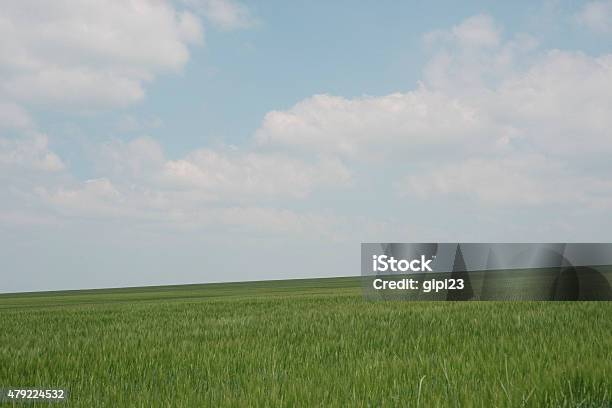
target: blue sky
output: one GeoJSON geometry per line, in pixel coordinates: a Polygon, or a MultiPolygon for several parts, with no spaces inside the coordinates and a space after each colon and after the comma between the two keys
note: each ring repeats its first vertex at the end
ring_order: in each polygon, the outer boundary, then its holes
{"type": "Polygon", "coordinates": [[[16,291],[359,274],[359,242],[390,241],[610,241],[612,128],[612,2],[369,2],[245,2],[214,0],[88,2],[9,1],[0,21],[0,198],[0,254],[4,262],[2,292],[16,291]]]}

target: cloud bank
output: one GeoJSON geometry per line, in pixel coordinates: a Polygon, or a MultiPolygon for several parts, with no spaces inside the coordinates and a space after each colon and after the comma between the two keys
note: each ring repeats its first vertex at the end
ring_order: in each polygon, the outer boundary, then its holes
{"type": "Polygon", "coordinates": [[[234,3],[200,2],[194,12],[178,10],[168,3],[139,1],[69,8],[68,2],[49,3],[38,24],[48,35],[39,40],[18,29],[34,3],[12,1],[1,21],[3,56],[10,56],[0,66],[8,75],[1,87],[6,102],[0,103],[0,114],[5,128],[24,132],[23,138],[0,138],[0,163],[9,179],[20,178],[11,190],[12,198],[25,196],[37,202],[36,208],[61,219],[122,219],[180,226],[217,225],[269,226],[276,229],[332,231],[343,210],[336,208],[323,214],[297,208],[315,204],[329,195],[356,194],[356,190],[369,188],[364,174],[383,173],[386,185],[377,185],[376,194],[391,194],[394,199],[426,202],[462,199],[479,206],[510,207],[581,206],[600,210],[612,206],[611,171],[607,160],[612,151],[612,98],[612,54],[592,55],[577,51],[540,48],[536,39],[522,32],[508,37],[492,17],[481,13],[453,26],[424,34],[423,43],[430,52],[421,80],[410,90],[385,95],[350,98],[326,93],[307,97],[288,109],[268,112],[248,145],[197,148],[181,157],[169,157],[159,143],[145,136],[125,142],[116,140],[96,146],[91,158],[96,176],[86,181],[74,176],[20,104],[31,105],[52,101],[60,105],[121,106],[142,99],[143,85],[161,72],[181,70],[189,58],[189,46],[200,43],[203,37],[199,14],[229,28],[247,27],[247,9],[234,3]],[[89,21],[86,36],[77,21],[89,21]],[[157,41],[151,41],[151,27],[156,26],[157,41]],[[18,172],[25,168],[36,176],[18,172]]]}
{"type": "Polygon", "coordinates": [[[269,148],[320,151],[346,158],[355,166],[373,158],[391,163],[409,163],[394,185],[402,196],[415,196],[426,199],[461,193],[483,204],[510,205],[540,205],[561,200],[568,204],[610,205],[612,194],[608,180],[612,169],[604,165],[612,151],[612,115],[612,99],[609,92],[612,87],[612,54],[591,56],[582,52],[539,48],[535,39],[526,34],[518,34],[504,41],[501,30],[490,16],[477,15],[447,30],[437,30],[424,35],[424,42],[431,48],[431,56],[416,90],[383,96],[367,96],[351,99],[330,95],[317,95],[304,100],[287,110],[269,112],[255,135],[259,144],[269,148]]]}

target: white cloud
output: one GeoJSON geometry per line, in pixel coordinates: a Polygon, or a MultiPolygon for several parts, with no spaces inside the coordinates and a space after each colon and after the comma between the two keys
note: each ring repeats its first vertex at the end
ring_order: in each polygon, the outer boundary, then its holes
{"type": "Polygon", "coordinates": [[[20,106],[14,103],[0,101],[0,130],[5,129],[13,129],[22,130],[31,128],[33,125],[33,120],[27,112],[20,106]]]}
{"type": "Polygon", "coordinates": [[[161,179],[173,186],[210,191],[222,196],[242,197],[259,196],[281,197],[286,195],[294,197],[306,197],[317,187],[347,184],[351,178],[349,172],[338,159],[320,159],[313,163],[308,163],[295,158],[280,154],[246,152],[221,152],[205,149],[192,152],[185,159],[167,161],[164,165],[161,179]]]}
{"type": "Polygon", "coordinates": [[[493,47],[498,45],[500,41],[500,30],[496,25],[494,21],[490,16],[481,14],[467,19],[452,29],[452,33],[463,46],[468,47],[474,46],[479,47],[493,47]]]}
{"type": "Polygon", "coordinates": [[[15,139],[0,138],[0,167],[6,176],[9,171],[14,172],[25,170],[31,170],[45,172],[57,172],[62,170],[66,167],[60,158],[48,148],[48,140],[45,134],[35,134],[34,136],[15,139]]]}
{"type": "Polygon", "coordinates": [[[66,180],[70,178],[65,164],[59,156],[51,150],[47,136],[35,130],[31,123],[26,122],[22,128],[18,128],[17,136],[0,136],[0,201],[0,225],[16,226],[57,225],[57,217],[50,213],[36,192],[36,189],[42,186],[52,187],[60,185],[66,180]]]}
{"type": "Polygon", "coordinates": [[[55,206],[62,214],[70,216],[84,216],[88,217],[95,216],[122,216],[127,217],[137,215],[133,208],[128,208],[124,197],[112,183],[106,178],[88,180],[72,188],[60,187],[54,191],[50,192],[45,188],[40,188],[36,191],[47,201],[55,206]]]}
{"type": "MultiPolygon", "coordinates": [[[[278,208],[279,201],[301,200],[319,188],[343,186],[350,182],[350,174],[339,160],[323,158],[307,161],[275,153],[250,152],[228,149],[198,149],[179,159],[167,159],[159,144],[148,138],[141,138],[126,142],[115,141],[97,149],[97,171],[101,177],[81,182],[72,178],[58,182],[38,184],[33,193],[47,210],[35,213],[28,220],[45,219],[42,215],[50,214],[65,220],[114,220],[118,222],[126,219],[132,225],[185,229],[212,228],[247,230],[265,232],[303,234],[338,239],[337,231],[341,222],[346,229],[350,224],[332,215],[293,211],[286,208],[278,208]]],[[[26,219],[21,214],[16,221],[26,219]]]]}
{"type": "Polygon", "coordinates": [[[561,162],[553,161],[542,155],[532,155],[520,157],[513,156],[502,158],[473,158],[433,168],[426,168],[422,174],[412,174],[397,183],[396,187],[400,195],[407,197],[415,196],[422,199],[435,199],[448,194],[474,201],[480,201],[488,204],[506,206],[525,206],[547,204],[562,206],[568,203],[585,207],[606,207],[612,205],[612,181],[572,173],[571,167],[561,162]]]}
{"type": "MultiPolygon", "coordinates": [[[[206,191],[187,177],[181,177],[165,169],[188,160],[169,161],[158,144],[150,139],[140,139],[127,143],[116,143],[102,147],[95,163],[101,178],[82,182],[77,181],[57,154],[49,149],[47,136],[39,132],[27,109],[32,107],[79,111],[123,107],[143,99],[146,84],[162,73],[180,71],[189,59],[189,47],[203,43],[203,29],[199,17],[187,10],[180,10],[169,0],[88,0],[76,2],[65,0],[42,2],[31,0],[9,0],[3,2],[0,17],[0,128],[14,133],[13,137],[0,137],[0,176],[7,185],[0,196],[3,206],[0,217],[4,221],[46,220],[47,215],[39,206],[52,202],[54,210],[65,209],[64,215],[77,211],[83,216],[106,213],[133,217],[138,214],[138,206],[146,209],[157,206],[179,212],[196,202],[200,205],[204,197],[225,197],[224,184],[213,185],[206,191]],[[174,183],[191,185],[177,193],[166,191],[178,188],[174,183]],[[27,203],[18,212],[14,207],[27,203]]],[[[296,193],[307,193],[318,181],[316,171],[307,166],[288,169],[284,186],[277,187],[273,177],[265,177],[256,164],[250,173],[224,175],[222,170],[215,170],[215,178],[226,177],[239,188],[253,176],[259,184],[250,186],[252,195],[260,194],[259,187],[263,186],[275,194],[284,195],[288,189],[296,193]]],[[[206,17],[225,28],[238,28],[251,23],[247,8],[236,2],[204,1],[206,17]]],[[[133,132],[159,125],[159,120],[139,121],[126,117],[118,126],[133,132]]],[[[203,162],[195,164],[198,169],[212,173],[203,162]]],[[[229,164],[226,172],[240,165],[227,158],[229,164]]]]}
{"type": "Polygon", "coordinates": [[[139,0],[129,1],[113,0],[109,1],[91,0],[80,2],[62,0],[47,2],[28,0],[11,0],[3,2],[0,18],[0,95],[27,104],[50,104],[88,109],[122,106],[141,100],[144,93],[143,84],[162,72],[180,70],[189,58],[189,45],[201,43],[203,37],[200,23],[197,17],[189,12],[177,10],[167,1],[139,0]]]}
{"type": "Polygon", "coordinates": [[[86,111],[112,106],[117,107],[123,107],[142,99],[144,95],[141,79],[109,72],[102,72],[96,69],[82,68],[76,69],[65,67],[58,69],[50,67],[49,68],[23,75],[18,75],[9,82],[3,84],[3,91],[9,96],[24,103],[33,104],[46,104],[60,106],[68,106],[86,111]]]}
{"type": "Polygon", "coordinates": [[[612,154],[612,97],[612,55],[591,56],[581,52],[538,49],[537,40],[521,33],[504,42],[496,25],[488,16],[475,16],[447,31],[438,31],[424,37],[436,49],[416,90],[388,95],[349,99],[330,95],[318,95],[304,100],[285,111],[274,111],[267,114],[257,134],[258,143],[267,147],[305,149],[348,157],[356,161],[363,161],[375,156],[392,161],[395,167],[418,168],[420,172],[409,175],[399,183],[401,191],[425,198],[446,193],[464,192],[484,202],[516,204],[522,202],[508,200],[519,191],[527,191],[529,196],[523,203],[539,204],[555,201],[581,203],[591,199],[594,206],[611,204],[612,190],[606,181],[612,174],[607,158],[612,154]],[[571,192],[561,201],[558,192],[571,185],[571,192]],[[588,171],[593,168],[599,169],[595,174],[588,171]]]}
{"type": "Polygon", "coordinates": [[[286,111],[272,111],[266,115],[262,124],[255,137],[261,145],[290,147],[339,154],[351,157],[365,157],[395,150],[399,148],[409,151],[416,146],[456,146],[469,140],[476,141],[482,136],[483,129],[488,126],[486,119],[470,103],[421,87],[415,91],[393,94],[380,97],[364,97],[352,99],[328,95],[316,95],[303,101],[286,111]]]}
{"type": "Polygon", "coordinates": [[[608,0],[606,1],[596,1],[588,2],[575,17],[577,22],[584,25],[594,31],[602,33],[612,33],[612,0],[608,0]]]}
{"type": "Polygon", "coordinates": [[[491,106],[498,106],[497,118],[511,123],[520,134],[525,143],[531,143],[536,150],[553,154],[562,154],[567,157],[574,157],[576,153],[612,153],[612,138],[609,133],[612,126],[612,99],[609,94],[612,84],[612,54],[594,57],[578,52],[569,52],[554,50],[546,53],[525,71],[514,74],[500,84],[490,101],[491,106]]]}
{"type": "MultiPolygon", "coordinates": [[[[315,95],[286,110],[268,112],[256,134],[256,148],[209,148],[193,150],[182,157],[169,158],[158,143],[146,137],[126,142],[115,141],[96,148],[95,169],[96,178],[82,183],[71,179],[36,186],[36,196],[63,217],[127,219],[181,226],[233,225],[243,223],[257,229],[262,223],[294,231],[311,224],[334,223],[313,214],[299,214],[269,206],[299,201],[323,190],[347,186],[354,182],[350,170],[371,170],[371,158],[379,159],[380,171],[393,167],[390,180],[400,194],[426,200],[448,195],[465,195],[481,202],[500,205],[542,205],[546,203],[572,203],[590,207],[612,206],[612,187],[607,180],[612,172],[605,163],[611,153],[612,103],[608,90],[612,88],[612,56],[555,50],[541,51],[530,36],[518,35],[504,42],[494,21],[482,15],[436,34],[441,41],[416,89],[383,96],[365,96],[353,99],[330,95],[315,95]]],[[[0,165],[58,172],[66,168],[60,158],[50,151],[43,135],[26,142],[8,139],[0,144],[0,165]]],[[[19,118],[19,106],[14,104],[5,109],[8,116],[19,118]]],[[[28,126],[27,115],[13,123],[28,126]]]]}
{"type": "Polygon", "coordinates": [[[612,85],[612,55],[593,57],[580,53],[553,50],[542,54],[524,70],[514,70],[491,86],[474,87],[471,81],[461,89],[462,82],[450,72],[452,85],[444,86],[445,81],[421,84],[417,90],[377,97],[366,97],[351,99],[328,95],[319,95],[303,100],[287,111],[272,111],[266,115],[256,137],[261,145],[299,148],[364,158],[381,152],[402,154],[419,152],[426,148],[432,150],[449,149],[473,152],[492,152],[504,147],[531,145],[534,150],[557,154],[570,154],[577,151],[595,153],[612,152],[612,139],[609,134],[612,123],[612,98],[608,97],[612,85]]]}
{"type": "Polygon", "coordinates": [[[322,157],[314,160],[304,160],[284,154],[269,152],[244,151],[233,149],[197,149],[182,158],[172,160],[166,158],[162,149],[156,142],[148,138],[139,138],[126,143],[117,141],[106,145],[99,149],[98,172],[126,184],[145,185],[150,188],[175,191],[205,200],[255,200],[268,197],[292,197],[297,198],[309,196],[317,188],[345,185],[350,182],[350,173],[340,160],[322,157]]]}
{"type": "Polygon", "coordinates": [[[147,180],[151,181],[155,179],[166,161],[165,155],[161,146],[151,138],[142,137],[127,142],[117,141],[113,141],[100,146],[96,149],[96,153],[92,159],[97,169],[97,173],[104,177],[110,177],[130,181],[135,181],[142,182],[147,180]]]}
{"type": "Polygon", "coordinates": [[[319,236],[323,235],[336,240],[338,227],[346,221],[332,215],[309,213],[298,213],[288,209],[265,206],[224,204],[220,206],[208,205],[197,192],[189,192],[147,188],[142,186],[117,185],[105,177],[87,181],[71,187],[61,187],[54,190],[39,188],[36,194],[60,216],[65,219],[116,220],[120,221],[129,219],[131,225],[149,225],[177,229],[221,229],[225,231],[232,228],[264,232],[300,234],[319,236]]]}
{"type": "Polygon", "coordinates": [[[332,234],[333,226],[330,216],[323,217],[315,214],[301,214],[269,206],[282,200],[302,200],[320,188],[333,188],[345,186],[351,181],[350,173],[338,159],[324,158],[305,160],[281,154],[227,149],[196,149],[180,159],[168,159],[159,144],[150,138],[139,138],[128,142],[114,141],[95,149],[94,165],[99,177],[84,181],[75,180],[58,156],[49,149],[46,135],[36,134],[30,138],[0,139],[0,176],[8,183],[9,189],[1,193],[0,222],[33,224],[37,219],[47,225],[50,219],[104,220],[111,219],[181,228],[193,228],[209,226],[224,226],[278,231],[311,232],[322,227],[326,234],[332,234]],[[15,203],[26,203],[27,207],[20,204],[20,211],[16,211],[15,203]]]}
{"type": "Polygon", "coordinates": [[[449,30],[436,30],[425,34],[424,39],[429,46],[439,45],[439,43],[456,42],[461,46],[465,48],[495,47],[501,42],[501,29],[490,15],[480,14],[468,18],[463,21],[449,30]]]}
{"type": "Polygon", "coordinates": [[[232,0],[184,0],[182,1],[198,10],[209,20],[215,25],[220,28],[226,30],[242,29],[254,26],[257,22],[246,5],[232,0]]]}

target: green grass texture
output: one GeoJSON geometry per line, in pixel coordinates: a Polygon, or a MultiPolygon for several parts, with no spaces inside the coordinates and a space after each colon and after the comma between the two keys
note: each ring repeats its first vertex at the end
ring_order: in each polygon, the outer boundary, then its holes
{"type": "MultiPolygon", "coordinates": [[[[51,406],[98,407],[307,406],[396,407],[612,407],[612,302],[474,302],[366,301],[359,277],[54,292],[0,295],[0,387],[67,388],[70,399],[51,406]]],[[[34,402],[26,406],[49,406],[44,402],[34,402]]]]}

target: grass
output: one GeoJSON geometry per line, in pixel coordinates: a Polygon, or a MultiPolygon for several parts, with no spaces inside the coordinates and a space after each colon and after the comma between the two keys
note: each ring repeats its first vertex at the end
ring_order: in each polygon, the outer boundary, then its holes
{"type": "Polygon", "coordinates": [[[107,290],[0,295],[0,387],[64,387],[70,390],[69,406],[131,406],[370,406],[517,407],[521,406],[612,407],[612,302],[370,302],[363,299],[359,278],[328,279],[116,289],[107,290]]]}

